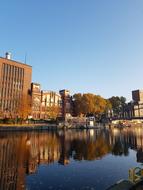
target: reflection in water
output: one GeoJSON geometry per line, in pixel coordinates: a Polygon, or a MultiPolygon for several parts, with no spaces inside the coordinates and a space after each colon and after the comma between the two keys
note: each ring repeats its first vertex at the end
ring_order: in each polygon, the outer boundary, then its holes
{"type": "Polygon", "coordinates": [[[25,133],[1,133],[0,136],[0,189],[5,190],[13,190],[26,189],[26,183],[25,176],[29,174],[36,173],[37,169],[40,164],[49,164],[53,162],[56,162],[60,164],[65,165],[69,164],[71,158],[78,161],[85,160],[95,160],[100,159],[106,155],[110,153],[114,155],[123,156],[121,155],[128,156],[129,152],[129,148],[137,150],[137,162],[143,162],[143,129],[127,129],[120,131],[116,129],[111,131],[105,130],[84,130],[74,131],[74,130],[51,132],[45,132],[37,133],[39,132],[25,133]]]}

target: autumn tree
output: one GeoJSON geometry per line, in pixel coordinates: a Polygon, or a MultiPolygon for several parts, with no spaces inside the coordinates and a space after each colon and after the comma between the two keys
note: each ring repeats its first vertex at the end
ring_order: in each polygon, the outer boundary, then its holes
{"type": "Polygon", "coordinates": [[[111,102],[107,99],[106,100],[106,109],[105,107],[106,110],[105,111],[107,112],[112,110],[112,106],[111,102]]]}
{"type": "Polygon", "coordinates": [[[20,102],[17,102],[16,108],[16,112],[19,118],[23,119],[27,119],[30,114],[31,116],[31,97],[28,95],[22,95],[20,102]]]}
{"type": "Polygon", "coordinates": [[[55,105],[51,105],[53,106],[47,106],[45,109],[45,116],[50,119],[56,119],[59,115],[60,111],[60,107],[55,105]]]}
{"type": "Polygon", "coordinates": [[[83,101],[83,112],[85,115],[88,114],[95,113],[96,111],[97,106],[96,108],[97,104],[96,106],[96,96],[93,94],[87,93],[89,94],[83,94],[82,103],[83,101]]]}
{"type": "Polygon", "coordinates": [[[109,106],[109,102],[100,96],[99,95],[95,95],[90,93],[82,94],[78,93],[80,94],[75,94],[73,97],[73,102],[75,115],[80,116],[81,114],[85,115],[90,114],[98,115],[101,114],[106,111],[107,107],[109,106]]]}
{"type": "Polygon", "coordinates": [[[100,114],[104,112],[105,112],[106,108],[106,100],[100,96],[99,95],[95,95],[94,100],[95,98],[95,103],[94,110],[95,108],[94,113],[96,114],[100,114]]]}
{"type": "Polygon", "coordinates": [[[4,117],[3,116],[2,107],[0,103],[0,118],[4,117]]]}
{"type": "Polygon", "coordinates": [[[82,114],[82,94],[80,93],[76,94],[74,94],[73,97],[73,107],[75,115],[81,116],[80,115],[82,114]]]}

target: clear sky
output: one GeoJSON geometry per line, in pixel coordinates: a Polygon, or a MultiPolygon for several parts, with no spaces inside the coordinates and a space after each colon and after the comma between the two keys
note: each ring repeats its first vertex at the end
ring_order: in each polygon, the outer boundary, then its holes
{"type": "Polygon", "coordinates": [[[143,89],[143,0],[0,0],[0,56],[4,56],[5,51],[11,51],[13,59],[24,62],[25,58],[25,54],[27,54],[27,64],[33,65],[33,81],[41,84],[43,90],[52,90],[57,91],[64,88],[71,90],[71,93],[82,92],[89,92],[101,95],[106,98],[115,95],[124,96],[131,100],[131,91],[135,89],[143,89]]]}

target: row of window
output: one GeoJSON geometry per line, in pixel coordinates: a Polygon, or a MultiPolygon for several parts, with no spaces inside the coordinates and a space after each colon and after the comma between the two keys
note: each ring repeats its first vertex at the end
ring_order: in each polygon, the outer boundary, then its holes
{"type": "Polygon", "coordinates": [[[14,100],[16,101],[7,100],[3,100],[1,103],[1,109],[4,111],[11,111],[18,106],[18,101],[14,100]]]}
{"type": "MultiPolygon", "coordinates": [[[[15,65],[11,65],[4,63],[3,62],[2,69],[2,75],[1,92],[1,97],[5,98],[12,97],[13,99],[14,95],[17,99],[18,98],[20,97],[20,93],[21,93],[23,89],[24,77],[24,69],[19,67],[13,66],[15,65]]],[[[3,106],[4,108],[7,107],[7,104],[3,103],[3,106]]]]}
{"type": "Polygon", "coordinates": [[[4,63],[3,62],[2,68],[3,74],[3,78],[7,79],[8,77],[12,78],[13,77],[17,77],[15,78],[19,79],[24,77],[24,69],[19,67],[13,66],[15,65],[11,65],[4,63]]]}
{"type": "Polygon", "coordinates": [[[17,89],[13,88],[15,89],[7,88],[2,88],[1,91],[1,98],[4,99],[9,99],[9,98],[13,100],[14,96],[16,99],[19,98],[22,91],[19,89],[17,89]]]}

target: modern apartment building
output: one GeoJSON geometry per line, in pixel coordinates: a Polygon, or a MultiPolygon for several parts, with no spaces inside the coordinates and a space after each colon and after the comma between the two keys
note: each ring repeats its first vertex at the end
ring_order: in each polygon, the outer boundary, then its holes
{"type": "Polygon", "coordinates": [[[31,68],[31,66],[11,59],[11,55],[8,53],[6,53],[6,58],[0,57],[0,111],[4,114],[9,114],[14,116],[19,105],[22,100],[23,96],[27,97],[31,88],[32,66],[31,68]]]}

